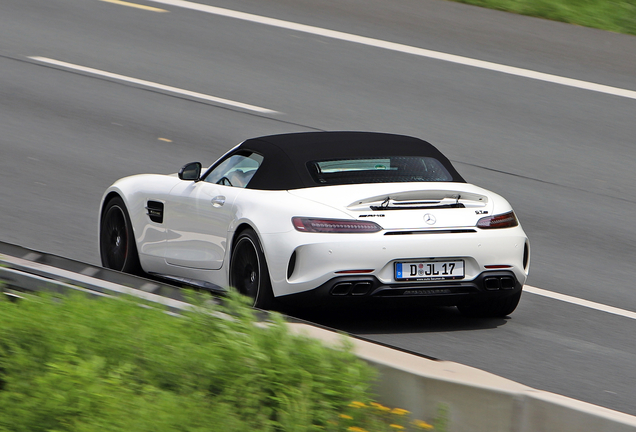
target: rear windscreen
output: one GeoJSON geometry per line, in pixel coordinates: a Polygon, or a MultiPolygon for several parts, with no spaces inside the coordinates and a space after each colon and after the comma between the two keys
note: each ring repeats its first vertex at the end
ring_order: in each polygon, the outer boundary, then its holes
{"type": "Polygon", "coordinates": [[[360,158],[352,158],[332,160],[313,161],[306,164],[313,178],[319,184],[330,185],[366,183],[411,182],[452,182],[453,178],[440,161],[434,158],[419,156],[390,156],[392,157],[360,158]]]}

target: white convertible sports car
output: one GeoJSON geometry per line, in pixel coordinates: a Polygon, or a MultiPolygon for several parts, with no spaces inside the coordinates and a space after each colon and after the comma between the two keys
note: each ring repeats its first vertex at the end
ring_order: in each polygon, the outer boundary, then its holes
{"type": "Polygon", "coordinates": [[[213,290],[223,290],[231,286],[253,299],[255,307],[270,308],[279,303],[313,305],[406,302],[456,306],[467,316],[507,316],[517,307],[528,272],[530,253],[529,242],[509,203],[497,194],[465,182],[446,157],[430,144],[414,137],[368,132],[309,132],[252,138],[233,148],[205,171],[199,162],[187,163],[177,175],[136,175],[118,180],[105,192],[101,205],[99,228],[100,252],[103,266],[125,272],[147,274],[213,290]]]}

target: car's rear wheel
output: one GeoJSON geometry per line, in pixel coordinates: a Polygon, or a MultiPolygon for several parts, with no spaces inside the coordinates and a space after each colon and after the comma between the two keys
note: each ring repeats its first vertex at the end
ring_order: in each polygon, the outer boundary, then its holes
{"type": "Polygon", "coordinates": [[[233,247],[231,258],[230,273],[230,285],[237,289],[240,293],[250,298],[254,307],[265,309],[271,309],[274,304],[274,297],[272,291],[271,283],[265,257],[260,242],[256,233],[251,229],[247,229],[240,233],[233,247]]]}
{"type": "Polygon", "coordinates": [[[141,268],[131,223],[126,207],[123,201],[120,197],[115,197],[110,199],[104,208],[101,219],[100,234],[100,252],[102,265],[107,268],[128,273],[137,274],[141,273],[141,268]]]}
{"type": "Polygon", "coordinates": [[[517,293],[507,297],[484,300],[485,301],[474,302],[462,304],[457,306],[458,309],[462,315],[469,317],[504,317],[512,313],[516,308],[520,300],[522,292],[520,291],[517,293]]]}

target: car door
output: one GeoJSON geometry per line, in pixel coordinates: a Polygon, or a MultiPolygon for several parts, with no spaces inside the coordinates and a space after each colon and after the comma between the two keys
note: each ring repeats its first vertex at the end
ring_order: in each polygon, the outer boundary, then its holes
{"type": "Polygon", "coordinates": [[[207,173],[202,180],[194,182],[188,181],[181,182],[173,188],[167,201],[166,216],[167,224],[165,257],[167,264],[198,269],[217,270],[222,267],[227,247],[227,240],[230,227],[236,219],[236,203],[245,187],[260,164],[262,156],[248,152],[229,156],[220,162],[207,173]]]}

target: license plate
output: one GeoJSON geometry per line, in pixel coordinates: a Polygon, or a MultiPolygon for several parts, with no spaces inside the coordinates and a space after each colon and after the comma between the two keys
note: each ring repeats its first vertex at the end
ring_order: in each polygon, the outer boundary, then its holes
{"type": "Polygon", "coordinates": [[[395,265],[395,279],[398,281],[430,281],[445,280],[464,279],[464,260],[450,260],[448,261],[436,261],[414,262],[397,262],[395,265]]]}

